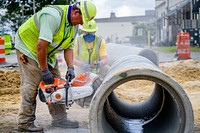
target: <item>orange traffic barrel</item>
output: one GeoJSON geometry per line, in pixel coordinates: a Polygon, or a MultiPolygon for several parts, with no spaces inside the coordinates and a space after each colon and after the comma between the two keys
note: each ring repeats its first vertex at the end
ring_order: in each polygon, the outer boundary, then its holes
{"type": "Polygon", "coordinates": [[[2,63],[6,62],[5,56],[5,52],[4,39],[0,37],[0,63],[2,63]]]}
{"type": "Polygon", "coordinates": [[[191,54],[190,51],[190,34],[187,32],[179,32],[177,35],[177,51],[178,59],[189,59],[191,54]]]}

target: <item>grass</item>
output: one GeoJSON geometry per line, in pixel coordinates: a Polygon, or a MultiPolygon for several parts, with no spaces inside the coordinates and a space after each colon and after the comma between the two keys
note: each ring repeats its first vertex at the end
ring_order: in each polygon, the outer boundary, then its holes
{"type": "MultiPolygon", "coordinates": [[[[176,52],[176,46],[171,46],[169,47],[160,47],[159,46],[158,51],[163,52],[176,52]]],[[[190,49],[191,52],[200,52],[200,47],[197,47],[191,46],[190,49]]]]}

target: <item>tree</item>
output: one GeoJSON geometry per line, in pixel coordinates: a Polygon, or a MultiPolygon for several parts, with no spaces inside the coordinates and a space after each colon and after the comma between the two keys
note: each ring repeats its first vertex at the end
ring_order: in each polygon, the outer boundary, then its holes
{"type": "Polygon", "coordinates": [[[156,31],[155,25],[152,21],[152,23],[132,23],[134,26],[133,30],[133,34],[131,38],[130,37],[131,41],[132,42],[138,45],[142,45],[147,44],[148,36],[148,32],[150,31],[151,41],[155,41],[152,39],[156,39],[152,37],[156,36],[155,35],[156,31]]]}
{"type": "Polygon", "coordinates": [[[0,15],[1,21],[0,26],[6,24],[4,23],[9,23],[11,28],[14,32],[16,32],[19,26],[24,22],[32,15],[34,14],[34,10],[33,7],[35,7],[35,10],[36,12],[42,9],[42,7],[46,6],[47,5],[63,5],[73,3],[77,1],[75,0],[0,0],[0,9],[6,9],[6,13],[1,16],[0,15]],[[35,2],[34,6],[33,3],[33,2],[35,2]]]}

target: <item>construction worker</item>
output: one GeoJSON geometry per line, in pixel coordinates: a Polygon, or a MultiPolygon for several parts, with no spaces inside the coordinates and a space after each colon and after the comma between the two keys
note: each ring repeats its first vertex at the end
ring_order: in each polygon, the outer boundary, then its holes
{"type": "MultiPolygon", "coordinates": [[[[21,81],[20,88],[22,99],[22,101],[18,119],[18,131],[32,132],[43,131],[43,128],[38,126],[34,124],[35,117],[36,105],[37,88],[39,84],[42,80],[47,84],[53,84],[53,77],[61,77],[60,73],[58,69],[58,63],[55,54],[61,51],[63,51],[67,67],[66,78],[67,79],[71,80],[75,77],[73,63],[73,44],[77,31],[79,25],[87,22],[94,18],[96,14],[96,6],[90,1],[80,1],[75,4],[71,5],[50,5],[45,7],[40,11],[35,14],[26,21],[18,30],[15,39],[15,45],[20,71],[20,79],[21,81]]],[[[52,117],[52,126],[56,127],[71,128],[75,128],[79,127],[78,121],[74,121],[67,118],[66,107],[64,104],[51,104],[47,106],[52,117]]]]}
{"type": "Polygon", "coordinates": [[[87,23],[82,25],[80,28],[82,30],[83,34],[78,37],[77,38],[75,42],[74,53],[75,58],[74,61],[74,65],[78,67],[78,68],[74,69],[76,70],[76,75],[78,75],[84,72],[92,72],[98,74],[102,79],[106,74],[106,73],[109,68],[108,64],[107,66],[107,61],[106,44],[104,40],[95,34],[98,28],[96,24],[95,20],[92,20],[87,23]]]}

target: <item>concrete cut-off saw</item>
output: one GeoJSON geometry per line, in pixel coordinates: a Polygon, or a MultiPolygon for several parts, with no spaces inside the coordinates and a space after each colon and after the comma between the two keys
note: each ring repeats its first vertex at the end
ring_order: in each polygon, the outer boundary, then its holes
{"type": "Polygon", "coordinates": [[[79,105],[83,107],[88,107],[93,96],[97,89],[101,84],[101,81],[98,75],[94,73],[88,72],[81,74],[73,79],[71,82],[68,82],[68,80],[66,80],[59,78],[54,78],[54,83],[52,84],[45,84],[44,81],[41,81],[38,87],[38,89],[39,99],[47,104],[66,104],[66,106],[67,108],[71,106],[74,102],[74,101],[79,105]]]}

